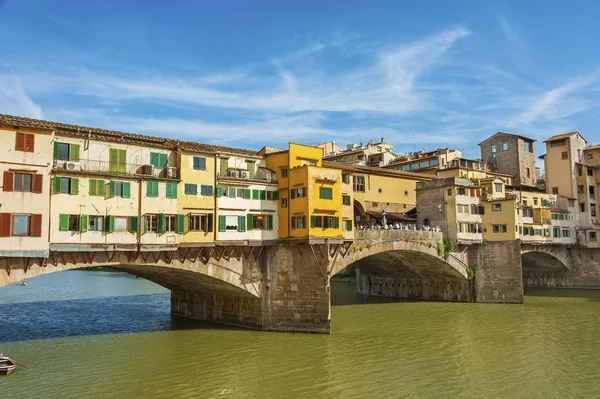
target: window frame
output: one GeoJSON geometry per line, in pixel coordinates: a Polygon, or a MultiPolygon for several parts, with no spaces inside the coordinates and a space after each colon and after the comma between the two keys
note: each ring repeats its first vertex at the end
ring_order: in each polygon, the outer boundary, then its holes
{"type": "Polygon", "coordinates": [[[16,213],[18,214],[13,213],[11,216],[12,220],[11,221],[11,236],[20,237],[27,237],[31,236],[31,215],[29,214],[24,214],[16,213]],[[15,218],[26,218],[26,233],[22,234],[23,233],[19,234],[15,233],[15,226],[16,228],[15,218]]]}

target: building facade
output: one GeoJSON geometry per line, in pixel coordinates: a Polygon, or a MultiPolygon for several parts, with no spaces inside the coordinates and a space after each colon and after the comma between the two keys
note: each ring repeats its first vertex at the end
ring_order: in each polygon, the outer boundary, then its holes
{"type": "Polygon", "coordinates": [[[537,187],[536,159],[534,145],[534,140],[523,136],[500,132],[498,132],[480,143],[481,159],[485,161],[491,167],[492,171],[512,176],[514,180],[513,184],[518,186],[537,187]]]}

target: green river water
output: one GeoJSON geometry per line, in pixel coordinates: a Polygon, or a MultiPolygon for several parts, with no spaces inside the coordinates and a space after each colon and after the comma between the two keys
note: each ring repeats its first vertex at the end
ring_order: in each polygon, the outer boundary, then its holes
{"type": "Polygon", "coordinates": [[[71,271],[31,279],[28,287],[12,286],[0,288],[0,350],[25,365],[9,376],[0,376],[1,398],[394,398],[600,398],[600,291],[527,290],[524,305],[504,305],[399,301],[389,302],[355,296],[353,283],[332,282],[332,335],[268,333],[170,319],[168,291],[145,280],[115,273],[71,271]]]}

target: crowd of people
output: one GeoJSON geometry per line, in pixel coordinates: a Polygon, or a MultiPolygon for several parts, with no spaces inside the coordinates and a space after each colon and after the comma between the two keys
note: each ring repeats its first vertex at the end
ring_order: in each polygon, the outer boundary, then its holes
{"type": "Polygon", "coordinates": [[[397,222],[393,223],[389,222],[389,223],[376,222],[378,223],[364,224],[356,224],[356,229],[359,230],[403,230],[424,231],[441,232],[441,228],[438,226],[435,227],[431,226],[423,226],[418,228],[416,224],[405,224],[397,222]]]}

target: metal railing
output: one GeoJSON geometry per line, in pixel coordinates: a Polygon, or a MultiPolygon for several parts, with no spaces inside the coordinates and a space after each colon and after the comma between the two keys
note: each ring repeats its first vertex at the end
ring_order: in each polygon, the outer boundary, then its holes
{"type": "Polygon", "coordinates": [[[158,178],[178,179],[179,175],[179,169],[175,167],[156,168],[151,165],[133,164],[114,162],[110,162],[91,160],[70,161],[54,160],[53,170],[57,171],[82,172],[108,174],[131,176],[146,176],[158,178]]]}

